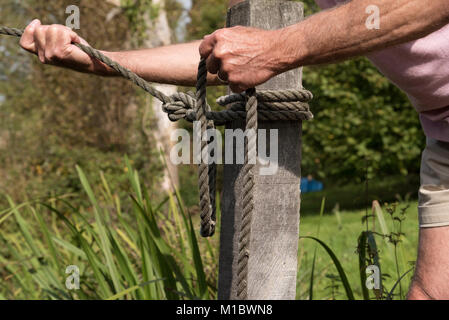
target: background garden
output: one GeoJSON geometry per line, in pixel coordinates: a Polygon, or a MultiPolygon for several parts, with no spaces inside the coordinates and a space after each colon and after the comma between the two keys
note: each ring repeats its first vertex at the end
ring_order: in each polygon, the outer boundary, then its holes
{"type": "MultiPolygon", "coordinates": [[[[0,298],[7,299],[175,299],[216,298],[218,247],[218,236],[210,240],[198,239],[198,220],[196,166],[180,166],[172,180],[179,193],[166,186],[164,174],[167,170],[161,151],[160,137],[155,129],[158,119],[151,100],[124,80],[99,78],[43,65],[19,48],[16,39],[1,37],[0,46],[0,298]],[[65,288],[65,268],[69,265],[79,265],[81,270],[81,290],[70,291],[65,288]]],[[[390,84],[364,57],[334,65],[304,68],[304,86],[315,94],[311,107],[316,119],[304,124],[302,172],[324,182],[324,191],[302,195],[301,235],[320,238],[336,254],[337,264],[320,244],[310,239],[301,239],[299,251],[298,299],[339,299],[354,298],[376,298],[376,293],[364,291],[362,265],[375,263],[381,266],[385,286],[377,298],[404,298],[412,272],[399,279],[413,267],[416,258],[417,230],[416,201],[420,155],[424,142],[417,115],[403,93],[390,84]]],[[[227,0],[164,1],[138,0],[107,0],[89,1],[1,0],[0,19],[2,26],[23,27],[36,16],[46,24],[66,22],[66,6],[77,4],[81,10],[81,29],[77,32],[94,47],[106,50],[122,50],[198,39],[224,25],[227,0]],[[156,36],[159,21],[164,14],[170,33],[167,39],[156,36]]],[[[209,89],[209,102],[224,93],[226,88],[209,89]]],[[[306,15],[313,14],[317,9],[312,0],[305,0],[306,15]]],[[[181,127],[189,128],[189,123],[179,123],[181,127]]]]}

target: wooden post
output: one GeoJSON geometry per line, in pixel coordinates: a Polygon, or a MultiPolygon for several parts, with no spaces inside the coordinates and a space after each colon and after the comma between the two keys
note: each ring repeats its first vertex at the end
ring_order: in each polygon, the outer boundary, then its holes
{"type": "MultiPolygon", "coordinates": [[[[255,210],[253,215],[248,270],[248,299],[277,299],[290,300],[295,299],[296,293],[298,239],[299,235],[300,183],[301,137],[301,121],[283,121],[267,122],[259,121],[259,129],[267,129],[267,137],[269,137],[269,129],[278,129],[278,172],[273,176],[259,176],[258,164],[255,173],[255,210]]],[[[237,276],[238,238],[242,208],[242,165],[232,165],[226,164],[224,169],[219,270],[219,299],[237,299],[236,284],[237,276]]],[[[227,27],[242,25],[265,29],[278,29],[298,22],[304,18],[303,5],[297,2],[277,0],[246,0],[235,5],[228,10],[227,27]]],[[[257,89],[297,89],[302,87],[301,70],[297,69],[277,76],[257,89]]],[[[227,126],[227,129],[244,128],[245,122],[237,121],[227,126]]]]}

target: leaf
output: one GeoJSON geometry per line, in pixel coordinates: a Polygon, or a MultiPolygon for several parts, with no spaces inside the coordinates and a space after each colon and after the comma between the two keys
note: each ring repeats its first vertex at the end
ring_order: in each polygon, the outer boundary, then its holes
{"type": "Polygon", "coordinates": [[[314,237],[307,236],[305,237],[300,237],[300,239],[311,239],[319,243],[325,250],[328,253],[332,260],[338,272],[342,282],[345,289],[346,294],[349,300],[355,300],[352,289],[342,266],[340,262],[332,250],[322,241],[314,237]]]}

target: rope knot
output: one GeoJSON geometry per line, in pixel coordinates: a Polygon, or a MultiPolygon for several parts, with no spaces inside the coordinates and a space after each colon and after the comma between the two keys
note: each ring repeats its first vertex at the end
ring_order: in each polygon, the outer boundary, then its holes
{"type": "MultiPolygon", "coordinates": [[[[259,120],[271,121],[280,120],[309,120],[313,119],[313,115],[310,110],[308,102],[313,99],[313,94],[309,91],[305,89],[300,89],[294,90],[291,89],[287,90],[273,90],[257,91],[256,96],[258,104],[258,116],[259,120]]],[[[226,113],[233,118],[233,119],[225,119],[229,121],[238,117],[245,117],[245,107],[248,96],[248,92],[244,93],[227,95],[216,99],[219,105],[227,107],[226,113]]]]}
{"type": "Polygon", "coordinates": [[[167,102],[163,103],[162,108],[163,112],[167,113],[169,119],[174,122],[184,119],[191,122],[196,119],[196,115],[194,109],[196,105],[196,100],[192,92],[182,93],[184,92],[176,92],[166,100],[168,100],[167,102]]]}

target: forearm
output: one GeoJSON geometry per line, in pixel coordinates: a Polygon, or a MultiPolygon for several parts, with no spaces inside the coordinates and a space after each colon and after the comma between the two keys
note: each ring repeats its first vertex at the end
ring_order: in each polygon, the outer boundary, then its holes
{"type": "Polygon", "coordinates": [[[300,66],[325,63],[330,63],[379,50],[394,45],[418,39],[440,28],[449,23],[449,2],[445,0],[396,0],[392,1],[372,0],[353,0],[343,5],[314,15],[302,22],[280,30],[281,52],[283,59],[280,64],[280,68],[287,70],[300,66]],[[369,16],[366,12],[366,8],[371,5],[376,5],[380,10],[380,29],[367,29],[366,22],[369,16]]]}
{"type": "MultiPolygon", "coordinates": [[[[185,86],[195,86],[197,79],[198,64],[200,60],[199,49],[200,41],[166,46],[149,49],[144,49],[132,51],[114,52],[102,52],[106,55],[123,66],[129,69],[146,80],[152,82],[185,86]]],[[[94,68],[93,73],[103,76],[116,76],[117,74],[114,70],[106,66],[102,65],[94,68]]],[[[217,85],[221,84],[215,75],[208,74],[208,85],[217,85]]]]}

